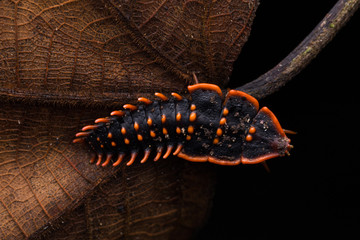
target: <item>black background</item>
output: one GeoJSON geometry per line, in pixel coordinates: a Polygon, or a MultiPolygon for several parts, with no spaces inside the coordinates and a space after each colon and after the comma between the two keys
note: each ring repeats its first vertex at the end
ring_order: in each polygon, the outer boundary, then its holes
{"type": "MultiPolygon", "coordinates": [[[[329,237],[345,239],[360,239],[360,177],[359,138],[360,118],[357,101],[359,93],[360,47],[360,11],[354,16],[335,38],[304,71],[278,92],[260,101],[260,105],[269,107],[277,116],[283,128],[297,131],[298,135],[290,135],[294,148],[290,156],[267,161],[272,172],[267,173],[261,164],[231,167],[218,166],[218,181],[214,204],[209,220],[196,239],[304,239],[315,238],[324,239],[329,237]]],[[[302,39],[315,27],[336,2],[335,0],[305,0],[299,1],[280,0],[276,1],[262,1],[257,12],[251,35],[235,65],[230,87],[234,88],[256,78],[274,66],[299,44],[302,39]]]]}

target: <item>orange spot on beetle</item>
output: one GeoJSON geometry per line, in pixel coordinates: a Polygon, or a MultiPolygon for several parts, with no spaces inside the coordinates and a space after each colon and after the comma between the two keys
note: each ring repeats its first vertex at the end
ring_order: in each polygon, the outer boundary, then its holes
{"type": "Polygon", "coordinates": [[[167,129],[165,128],[163,128],[162,131],[164,135],[167,135],[168,133],[167,129]]]}
{"type": "Polygon", "coordinates": [[[181,114],[179,111],[176,116],[176,121],[178,121],[178,123],[181,119],[181,114]]]}
{"type": "Polygon", "coordinates": [[[196,116],[197,117],[195,112],[192,112],[190,115],[189,120],[190,122],[194,122],[196,120],[196,116]]]}
{"type": "Polygon", "coordinates": [[[226,122],[226,118],[222,117],[224,118],[221,118],[219,123],[220,125],[224,125],[226,122]]]}
{"type": "Polygon", "coordinates": [[[217,137],[218,136],[221,136],[223,132],[221,128],[218,128],[216,132],[217,137]]]}
{"type": "Polygon", "coordinates": [[[134,128],[136,132],[137,131],[139,130],[139,125],[136,121],[134,124],[134,128]]]}
{"type": "Polygon", "coordinates": [[[223,111],[223,116],[227,116],[229,112],[230,111],[226,108],[224,108],[223,111]]]}
{"type": "Polygon", "coordinates": [[[194,127],[190,125],[187,130],[189,134],[193,134],[194,131],[194,127]]]}
{"type": "Polygon", "coordinates": [[[138,134],[137,137],[138,141],[142,141],[143,139],[142,135],[138,134]]]}
{"type": "Polygon", "coordinates": [[[151,126],[152,124],[152,119],[150,118],[148,118],[147,121],[148,126],[151,126]]]}
{"type": "Polygon", "coordinates": [[[249,134],[248,134],[245,139],[245,140],[249,142],[252,141],[253,137],[249,134]]]}
{"type": "Polygon", "coordinates": [[[254,134],[256,132],[256,128],[252,126],[252,127],[249,128],[249,132],[250,134],[254,134]]]}

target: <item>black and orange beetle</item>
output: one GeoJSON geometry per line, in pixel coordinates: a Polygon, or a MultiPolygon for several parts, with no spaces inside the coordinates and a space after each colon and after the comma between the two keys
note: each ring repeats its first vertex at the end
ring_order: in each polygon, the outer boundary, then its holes
{"type": "Polygon", "coordinates": [[[139,106],[125,104],[122,110],[113,111],[110,117],[95,119],[95,125],[89,125],[82,128],[82,132],[77,133],[73,142],[85,142],[97,153],[91,161],[99,165],[106,166],[114,159],[113,167],[119,165],[126,155],[130,153],[130,159],[127,163],[128,167],[134,162],[140,152],[143,152],[140,162],[145,163],[150,155],[151,151],[157,151],[153,161],[159,160],[161,156],[166,159],[171,153],[183,159],[195,162],[209,162],[222,165],[255,164],[262,162],[268,159],[288,154],[291,148],[290,141],[273,113],[266,107],[259,109],[259,103],[255,98],[241,91],[235,90],[228,91],[224,99],[222,90],[216,85],[204,83],[187,86],[190,94],[190,99],[185,98],[176,93],[172,93],[170,98],[160,93],[154,93],[159,99],[154,101],[144,98],[139,98],[139,106]]]}

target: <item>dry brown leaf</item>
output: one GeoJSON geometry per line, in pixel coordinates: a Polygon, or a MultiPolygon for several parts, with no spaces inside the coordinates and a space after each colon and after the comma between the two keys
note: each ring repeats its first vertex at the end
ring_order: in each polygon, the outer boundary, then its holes
{"type": "Polygon", "coordinates": [[[121,231],[125,238],[166,239],[181,231],[191,233],[205,218],[211,197],[211,174],[191,164],[174,159],[160,162],[137,165],[117,171],[112,168],[98,168],[88,164],[92,152],[82,146],[70,144],[74,134],[84,125],[92,122],[95,118],[108,115],[110,107],[120,106],[128,101],[133,102],[140,96],[149,96],[156,91],[185,90],[186,81],[191,81],[191,72],[196,72],[200,81],[217,83],[223,85],[227,82],[232,66],[248,36],[258,1],[120,1],[54,0],[50,1],[30,0],[17,1],[0,0],[0,170],[0,220],[0,239],[22,239],[27,237],[54,236],[65,238],[117,239],[121,231]],[[85,205],[78,205],[85,200],[85,205]],[[105,179],[106,183],[99,185],[105,179]]]}

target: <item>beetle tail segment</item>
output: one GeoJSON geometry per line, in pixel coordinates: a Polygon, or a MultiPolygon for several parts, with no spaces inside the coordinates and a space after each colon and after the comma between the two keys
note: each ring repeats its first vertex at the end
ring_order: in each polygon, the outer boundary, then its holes
{"type": "Polygon", "coordinates": [[[252,123],[248,133],[245,139],[243,151],[241,161],[244,164],[253,164],[260,163],[264,161],[272,158],[281,156],[288,155],[290,150],[294,146],[290,145],[290,139],[286,135],[284,131],[281,127],[279,122],[275,116],[267,107],[263,107],[258,113],[255,117],[252,123]]]}

